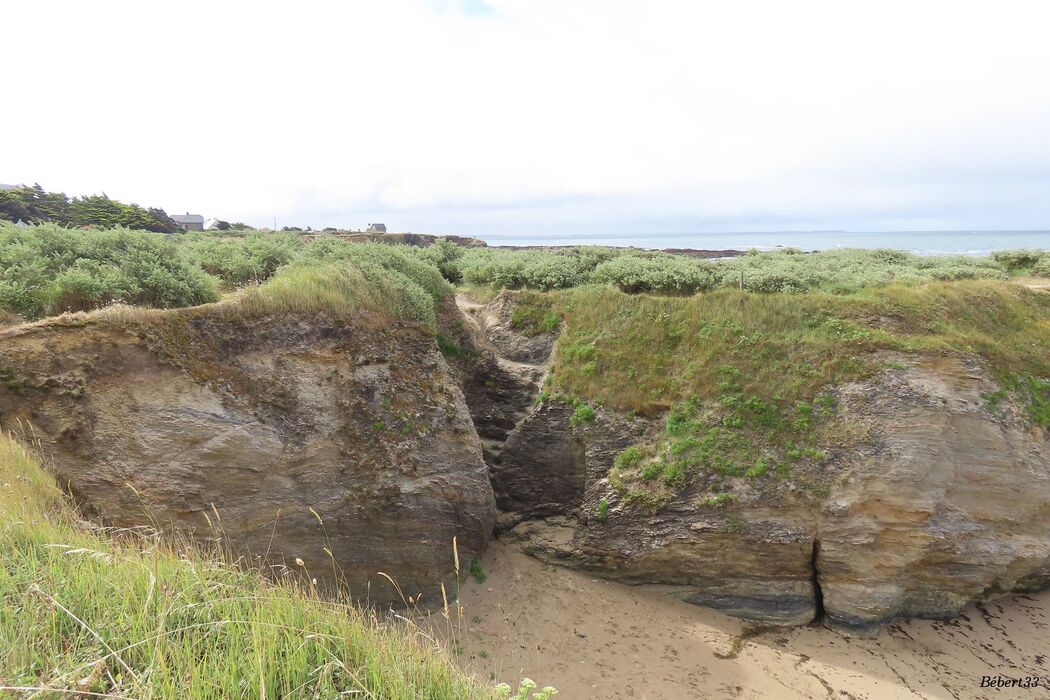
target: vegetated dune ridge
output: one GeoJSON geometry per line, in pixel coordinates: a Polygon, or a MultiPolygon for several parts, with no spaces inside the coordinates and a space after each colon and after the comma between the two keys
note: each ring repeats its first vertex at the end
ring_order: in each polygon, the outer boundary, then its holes
{"type": "Polygon", "coordinates": [[[495,542],[481,560],[488,577],[484,584],[468,581],[462,593],[464,628],[459,640],[463,666],[481,677],[513,678],[539,673],[568,699],[682,700],[703,698],[889,700],[916,698],[967,700],[1050,697],[1047,639],[1050,634],[1050,590],[969,606],[952,621],[908,620],[887,625],[875,636],[853,637],[818,626],[758,629],[735,618],[668,598],[657,590],[628,587],[581,572],[543,564],[504,543],[495,542]],[[982,677],[1039,678],[1039,687],[994,689],[980,687],[982,677]]]}

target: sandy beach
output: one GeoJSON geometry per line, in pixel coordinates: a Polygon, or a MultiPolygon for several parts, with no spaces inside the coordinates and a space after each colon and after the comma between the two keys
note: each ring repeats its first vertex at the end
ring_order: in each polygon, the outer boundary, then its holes
{"type": "Polygon", "coordinates": [[[649,591],[601,580],[587,574],[545,565],[506,544],[495,542],[481,562],[488,579],[481,585],[471,579],[462,590],[463,621],[459,641],[463,665],[480,678],[516,683],[522,676],[559,688],[559,698],[631,698],[641,700],[688,698],[833,698],[856,699],[909,698],[1050,698],[1047,658],[1050,654],[1050,592],[1008,598],[968,608],[958,619],[948,622],[917,620],[891,625],[872,638],[850,637],[819,626],[755,631],[739,620],[649,591]],[[1016,678],[1039,677],[1038,688],[981,688],[981,676],[1016,678]]]}

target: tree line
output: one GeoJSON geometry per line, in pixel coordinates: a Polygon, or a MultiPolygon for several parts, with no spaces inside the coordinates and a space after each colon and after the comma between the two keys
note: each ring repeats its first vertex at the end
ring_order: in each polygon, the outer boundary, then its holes
{"type": "Polygon", "coordinates": [[[111,199],[106,194],[69,198],[63,193],[46,192],[38,183],[32,186],[22,186],[8,190],[0,190],[0,220],[14,222],[21,220],[27,223],[53,223],[69,227],[87,227],[112,228],[116,226],[172,234],[180,229],[164,210],[159,208],[145,208],[135,204],[127,204],[111,199]]]}

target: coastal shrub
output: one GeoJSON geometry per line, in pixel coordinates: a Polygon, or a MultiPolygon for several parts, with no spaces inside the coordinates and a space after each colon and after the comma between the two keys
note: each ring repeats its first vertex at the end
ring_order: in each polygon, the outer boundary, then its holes
{"type": "Polygon", "coordinates": [[[164,542],[154,536],[127,532],[114,541],[104,529],[86,526],[48,473],[28,451],[4,434],[0,439],[0,649],[0,686],[38,689],[2,696],[220,699],[250,697],[366,697],[408,700],[419,698],[496,698],[507,693],[469,679],[425,633],[399,618],[380,619],[372,610],[356,608],[349,599],[330,592],[323,597],[315,586],[293,573],[269,578],[198,542],[164,542]]]}
{"type": "MultiPolygon", "coordinates": [[[[759,293],[798,293],[806,291],[823,291],[842,294],[897,283],[911,284],[966,279],[1007,279],[1007,257],[1000,259],[959,256],[920,256],[901,251],[847,249],[805,253],[790,248],[769,252],[752,251],[745,255],[710,262],[664,252],[626,249],[576,247],[556,250],[504,250],[489,248],[472,249],[463,254],[458,263],[463,281],[473,285],[512,289],[528,288],[546,291],[592,284],[609,284],[625,292],[686,295],[719,287],[739,287],[759,293]]],[[[1036,251],[1023,254],[1017,260],[1034,266],[1041,260],[1036,251]]]]}
{"type": "Polygon", "coordinates": [[[300,253],[303,246],[302,240],[297,236],[285,233],[271,233],[251,232],[243,236],[222,237],[206,234],[187,234],[183,245],[187,258],[209,273],[218,277],[230,286],[239,286],[247,283],[264,281],[272,276],[280,267],[289,263],[300,253]]]}
{"type": "Polygon", "coordinates": [[[459,265],[464,281],[474,285],[513,289],[526,288],[542,290],[562,289],[590,283],[594,269],[602,263],[619,256],[632,254],[631,250],[600,247],[581,246],[555,250],[519,250],[513,251],[484,248],[469,249],[460,260],[459,265]]]}
{"type": "Polygon", "coordinates": [[[1050,256],[1050,252],[1042,250],[1024,249],[1019,250],[1007,251],[999,251],[992,254],[993,259],[1005,267],[1008,271],[1021,270],[1026,270],[1032,268],[1042,260],[1050,256]]]}
{"type": "Polygon", "coordinates": [[[1032,274],[1043,277],[1050,277],[1050,252],[1042,256],[1034,265],[1031,270],[1032,274]]]}
{"type": "Polygon", "coordinates": [[[166,308],[200,304],[218,299],[218,281],[184,256],[175,243],[160,234],[118,228],[107,230],[74,230],[47,223],[23,229],[0,223],[0,301],[6,309],[31,319],[63,312],[89,310],[115,302],[166,308]]]}
{"type": "Polygon", "coordinates": [[[917,283],[966,279],[1007,279],[1007,273],[995,259],[958,256],[919,256],[896,250],[871,250],[843,249],[804,254],[788,253],[781,251],[751,254],[719,261],[716,266],[720,286],[739,287],[742,281],[744,290],[766,293],[816,291],[851,293],[866,288],[898,283],[917,283]]]}
{"type": "Polygon", "coordinates": [[[459,262],[464,281],[473,284],[513,289],[524,288],[547,290],[573,287],[585,282],[578,265],[571,257],[544,251],[494,251],[489,249],[480,248],[466,252],[459,262]]]}
{"type": "Polygon", "coordinates": [[[612,284],[622,291],[630,293],[648,292],[666,294],[690,294],[711,289],[716,280],[709,264],[688,257],[668,255],[645,257],[630,255],[622,255],[601,263],[595,268],[591,278],[592,282],[612,284]]]}
{"type": "Polygon", "coordinates": [[[380,278],[386,274],[402,282],[407,281],[423,290],[432,300],[434,306],[452,294],[452,288],[435,265],[420,258],[416,249],[409,246],[351,242],[328,238],[321,238],[309,243],[297,260],[304,265],[337,262],[350,262],[370,278],[375,278],[377,284],[382,285],[380,278]]]}
{"type": "Polygon", "coordinates": [[[593,422],[596,418],[596,413],[592,407],[585,403],[580,403],[575,408],[570,417],[570,422],[572,426],[577,427],[585,423],[593,422]]]}
{"type": "Polygon", "coordinates": [[[459,267],[459,261],[464,253],[464,248],[446,239],[437,239],[428,247],[413,247],[409,248],[415,255],[424,261],[434,265],[448,282],[455,284],[462,281],[462,273],[459,267]]]}

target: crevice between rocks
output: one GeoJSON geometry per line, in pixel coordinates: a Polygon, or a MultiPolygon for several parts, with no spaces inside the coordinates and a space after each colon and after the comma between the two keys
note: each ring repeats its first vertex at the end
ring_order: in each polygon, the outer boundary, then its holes
{"type": "Polygon", "coordinates": [[[824,621],[826,613],[822,588],[821,589],[819,564],[821,541],[819,538],[814,538],[812,544],[811,560],[810,564],[811,572],[811,577],[814,593],[814,603],[815,613],[813,622],[818,624],[824,621]]]}

